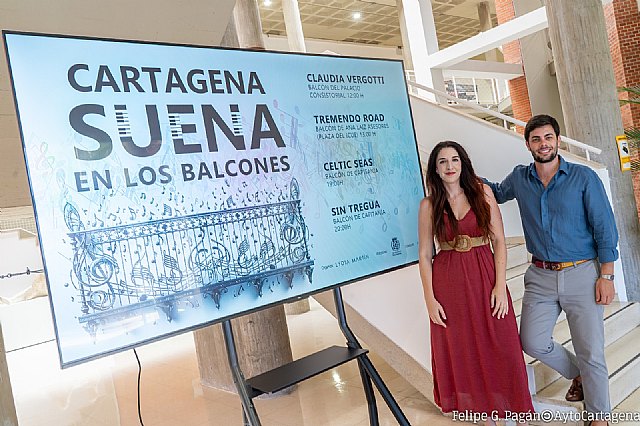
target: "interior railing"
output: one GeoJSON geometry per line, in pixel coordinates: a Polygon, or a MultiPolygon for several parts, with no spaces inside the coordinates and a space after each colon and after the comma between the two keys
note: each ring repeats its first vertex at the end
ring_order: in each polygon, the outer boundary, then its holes
{"type": "MultiPolygon", "coordinates": [[[[428,101],[433,101],[420,95],[419,91],[422,90],[436,95],[436,99],[441,98],[454,101],[459,104],[487,115],[489,115],[501,120],[506,123],[510,123],[522,127],[526,126],[526,123],[522,121],[501,113],[481,106],[476,103],[457,98],[446,93],[423,85],[407,79],[407,83],[409,87],[409,93],[428,101]]],[[[575,140],[563,135],[562,137],[562,141],[571,146],[584,150],[585,156],[587,160],[591,160],[590,154],[600,154],[603,150],[575,140]]]]}

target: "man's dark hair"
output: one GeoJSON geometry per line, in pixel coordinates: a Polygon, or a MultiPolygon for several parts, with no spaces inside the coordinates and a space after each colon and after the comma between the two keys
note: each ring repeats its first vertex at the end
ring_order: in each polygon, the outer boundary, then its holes
{"type": "Polygon", "coordinates": [[[533,117],[527,122],[524,133],[524,137],[527,142],[530,134],[533,130],[542,127],[546,125],[550,125],[553,127],[556,137],[560,135],[560,128],[558,123],[556,119],[548,115],[541,114],[543,115],[537,115],[533,117]]]}

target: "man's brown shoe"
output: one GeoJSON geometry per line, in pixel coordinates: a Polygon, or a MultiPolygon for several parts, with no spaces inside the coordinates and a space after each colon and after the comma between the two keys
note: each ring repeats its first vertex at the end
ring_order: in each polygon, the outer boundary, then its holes
{"type": "Polygon", "coordinates": [[[565,396],[565,400],[575,402],[584,400],[583,388],[581,379],[577,378],[574,378],[571,385],[565,396]]]}

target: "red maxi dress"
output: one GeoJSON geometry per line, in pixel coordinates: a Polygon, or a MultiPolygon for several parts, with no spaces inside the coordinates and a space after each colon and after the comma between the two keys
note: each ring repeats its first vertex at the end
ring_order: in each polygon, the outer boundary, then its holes
{"type": "MultiPolygon", "coordinates": [[[[433,264],[433,289],[436,300],[442,305],[446,315],[447,328],[431,323],[431,347],[435,402],[446,413],[454,411],[471,411],[477,413],[498,414],[501,418],[505,418],[505,411],[521,413],[534,411],[528,389],[526,371],[510,294],[507,289],[509,308],[507,316],[501,319],[492,318],[490,297],[495,281],[495,266],[492,252],[488,244],[463,252],[453,250],[441,251],[435,256],[433,264]]],[[[473,237],[482,236],[474,213],[471,209],[458,223],[459,233],[473,237]]],[[[451,242],[454,238],[445,214],[445,221],[448,231],[447,240],[451,242]]]]}

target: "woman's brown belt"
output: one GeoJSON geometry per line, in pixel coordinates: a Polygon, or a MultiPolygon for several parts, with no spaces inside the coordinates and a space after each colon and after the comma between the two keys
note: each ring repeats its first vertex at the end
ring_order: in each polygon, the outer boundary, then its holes
{"type": "Polygon", "coordinates": [[[440,242],[440,246],[441,250],[454,250],[458,252],[466,252],[470,251],[472,247],[477,247],[489,244],[489,241],[484,237],[471,237],[467,235],[459,235],[457,239],[457,244],[456,240],[440,242]]]}

